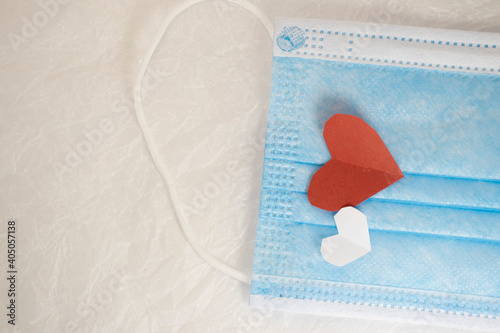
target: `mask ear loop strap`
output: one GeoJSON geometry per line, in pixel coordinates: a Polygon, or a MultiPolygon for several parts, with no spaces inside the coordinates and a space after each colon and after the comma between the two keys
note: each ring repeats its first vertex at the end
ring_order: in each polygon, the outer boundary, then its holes
{"type": "MultiPolygon", "coordinates": [[[[180,204],[180,200],[173,184],[173,180],[158,151],[157,146],[152,136],[143,112],[141,93],[142,82],[153,54],[171,22],[180,14],[192,6],[208,0],[193,0],[185,2],[173,10],[164,20],[158,32],[155,36],[152,44],[141,63],[139,71],[135,82],[133,94],[135,110],[139,125],[154,163],[162,177],[167,188],[173,208],[179,224],[187,241],[198,255],[213,267],[230,276],[240,281],[247,283],[251,283],[251,276],[232,267],[225,264],[213,256],[205,249],[192,232],[185,214],[180,204]]],[[[272,40],[273,32],[273,26],[264,13],[257,7],[253,4],[245,0],[225,0],[231,3],[238,5],[242,7],[257,17],[264,26],[272,40]]]]}

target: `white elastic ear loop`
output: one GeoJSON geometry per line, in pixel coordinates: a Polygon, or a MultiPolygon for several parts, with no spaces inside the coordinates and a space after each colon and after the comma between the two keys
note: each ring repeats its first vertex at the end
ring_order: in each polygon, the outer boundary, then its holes
{"type": "MultiPolygon", "coordinates": [[[[172,11],[164,20],[158,32],[154,38],[151,46],[147,52],[145,57],[142,61],[135,83],[133,92],[136,115],[150,153],[155,164],[164,181],[169,193],[173,208],[181,228],[188,242],[199,256],[218,270],[243,282],[251,283],[251,276],[225,264],[210,254],[199,242],[194,235],[190,228],[183,210],[180,207],[180,201],[177,192],[173,186],[172,178],[168,170],[164,164],[148,127],[144,114],[142,106],[141,91],[142,82],[151,58],[171,22],[180,14],[187,9],[194,5],[209,0],[194,0],[185,2],[172,11]]],[[[273,32],[273,27],[271,23],[264,13],[257,7],[251,3],[245,0],[225,0],[242,7],[257,17],[264,26],[272,40],[273,32]]]]}

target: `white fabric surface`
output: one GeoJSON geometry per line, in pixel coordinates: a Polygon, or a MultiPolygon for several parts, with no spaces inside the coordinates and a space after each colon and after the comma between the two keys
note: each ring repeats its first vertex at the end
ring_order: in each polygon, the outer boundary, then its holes
{"type": "MultiPolygon", "coordinates": [[[[134,115],[131,92],[140,61],[164,17],[181,2],[177,1],[68,1],[44,16],[40,1],[6,1],[0,2],[0,140],[1,144],[0,223],[1,261],[0,306],[5,309],[7,300],[6,263],[6,235],[8,219],[17,220],[18,264],[17,327],[7,326],[6,311],[1,312],[0,332],[470,332],[432,326],[265,311],[248,307],[249,286],[225,276],[202,261],[187,244],[174,217],[167,192],[147,150],[134,115]]],[[[246,10],[222,1],[210,1],[194,6],[174,20],[152,59],[142,104],[157,143],[173,175],[192,228],[199,240],[215,257],[244,272],[251,273],[254,234],[257,222],[266,118],[270,89],[272,45],[264,26],[246,10]]],[[[304,17],[495,32],[500,32],[500,3],[496,1],[397,1],[372,1],[322,0],[266,1],[253,1],[273,21],[276,16],[304,17]]]]}

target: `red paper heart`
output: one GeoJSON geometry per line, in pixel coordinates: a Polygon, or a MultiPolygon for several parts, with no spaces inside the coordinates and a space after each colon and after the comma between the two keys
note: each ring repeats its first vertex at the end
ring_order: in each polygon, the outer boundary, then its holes
{"type": "Polygon", "coordinates": [[[343,114],[335,114],[326,122],[323,133],[324,138],[332,157],[324,166],[313,175],[308,191],[308,197],[311,204],[319,208],[330,211],[337,211],[346,206],[355,206],[385,188],[404,177],[404,176],[391,154],[376,131],[360,118],[355,116],[343,114]]]}

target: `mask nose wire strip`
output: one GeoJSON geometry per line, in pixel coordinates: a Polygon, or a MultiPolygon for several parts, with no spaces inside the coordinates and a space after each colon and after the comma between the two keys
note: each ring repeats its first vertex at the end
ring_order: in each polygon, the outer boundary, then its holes
{"type": "MultiPolygon", "coordinates": [[[[162,177],[167,188],[174,211],[180,226],[187,241],[198,255],[213,267],[230,276],[240,281],[247,283],[251,283],[251,276],[232,267],[225,264],[213,256],[205,249],[192,232],[185,214],[181,207],[179,198],[169,171],[162,159],[146,121],[143,111],[141,93],[142,82],[151,58],[171,22],[180,14],[194,5],[209,0],[191,0],[183,3],[172,11],[164,20],[158,32],[155,36],[152,44],[141,63],[133,90],[134,102],[135,110],[139,125],[154,163],[162,177]]],[[[238,5],[242,7],[257,17],[264,26],[272,40],[273,34],[273,26],[265,14],[257,7],[253,4],[245,0],[225,0],[231,3],[238,5]]]]}

